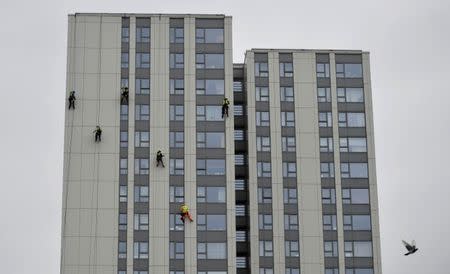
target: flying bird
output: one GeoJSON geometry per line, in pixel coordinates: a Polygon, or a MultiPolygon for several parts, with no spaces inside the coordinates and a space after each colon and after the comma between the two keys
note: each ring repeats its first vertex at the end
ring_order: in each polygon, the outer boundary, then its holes
{"type": "Polygon", "coordinates": [[[409,251],[405,254],[403,255],[407,256],[414,253],[419,249],[417,247],[416,249],[416,244],[414,240],[413,240],[411,244],[408,243],[402,240],[402,241],[405,246],[405,248],[409,251]]]}

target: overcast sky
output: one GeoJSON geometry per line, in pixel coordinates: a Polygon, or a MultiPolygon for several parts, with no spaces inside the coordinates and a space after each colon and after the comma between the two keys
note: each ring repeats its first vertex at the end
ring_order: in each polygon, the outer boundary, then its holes
{"type": "Polygon", "coordinates": [[[41,0],[37,1],[0,0],[0,76],[2,80],[0,122],[3,132],[0,136],[0,211],[0,273],[59,274],[61,215],[64,108],[65,104],[67,14],[77,12],[197,13],[219,13],[233,16],[233,45],[235,62],[242,62],[245,50],[252,48],[292,48],[361,49],[371,52],[371,62],[381,234],[382,262],[384,274],[408,274],[417,273],[450,274],[450,107],[450,89],[447,81],[450,75],[450,1],[386,0],[369,1],[361,0],[234,1],[228,0],[189,1],[117,0],[41,0]],[[408,240],[415,239],[420,250],[413,256],[403,257],[402,239],[408,240]]]}

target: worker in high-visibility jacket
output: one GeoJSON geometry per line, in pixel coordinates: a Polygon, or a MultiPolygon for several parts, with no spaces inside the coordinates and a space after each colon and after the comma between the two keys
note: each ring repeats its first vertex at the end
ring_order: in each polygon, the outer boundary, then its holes
{"type": "Polygon", "coordinates": [[[193,220],[191,215],[190,215],[188,206],[186,204],[182,204],[180,208],[180,211],[181,219],[184,224],[185,221],[186,216],[190,221],[191,223],[193,220]]]}

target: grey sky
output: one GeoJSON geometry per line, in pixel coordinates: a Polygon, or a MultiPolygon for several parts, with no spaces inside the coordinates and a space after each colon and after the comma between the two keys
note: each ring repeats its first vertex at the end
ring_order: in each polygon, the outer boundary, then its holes
{"type": "Polygon", "coordinates": [[[383,271],[387,274],[425,273],[450,274],[449,232],[450,222],[450,89],[446,81],[450,74],[450,1],[384,0],[260,1],[211,0],[207,1],[99,0],[55,0],[25,1],[0,0],[0,35],[0,73],[2,81],[0,120],[3,130],[0,139],[1,198],[0,255],[1,272],[11,274],[19,273],[48,274],[59,273],[64,106],[66,58],[67,14],[77,12],[199,13],[221,13],[233,16],[234,62],[242,62],[245,50],[251,48],[314,48],[363,49],[371,52],[372,86],[373,92],[383,271]],[[405,257],[401,239],[415,239],[420,250],[413,256],[405,257]]]}

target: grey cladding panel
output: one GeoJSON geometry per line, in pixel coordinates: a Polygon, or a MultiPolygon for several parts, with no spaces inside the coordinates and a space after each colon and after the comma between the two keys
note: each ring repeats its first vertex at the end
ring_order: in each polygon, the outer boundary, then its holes
{"type": "Polygon", "coordinates": [[[227,236],[225,231],[221,232],[217,231],[209,231],[201,232],[203,231],[198,231],[197,236],[198,237],[197,240],[199,242],[226,242],[227,240],[227,236]]]}
{"type": "Polygon", "coordinates": [[[130,18],[128,17],[122,17],[122,27],[129,27],[130,25],[130,18]]]}
{"type": "Polygon", "coordinates": [[[332,153],[326,152],[321,152],[320,155],[320,161],[323,162],[333,162],[334,160],[334,153],[330,152],[332,153]]]}
{"type": "Polygon", "coordinates": [[[371,258],[360,258],[355,257],[351,258],[345,258],[345,264],[347,268],[360,268],[369,267],[373,267],[373,259],[371,258]]]}
{"type": "Polygon", "coordinates": [[[224,44],[196,44],[196,53],[224,53],[224,44]]]}
{"type": "Polygon", "coordinates": [[[370,215],[370,205],[360,205],[356,204],[350,205],[347,204],[343,206],[343,213],[345,214],[366,215],[370,215]]]}
{"type": "Polygon", "coordinates": [[[224,20],[223,18],[217,19],[210,19],[200,18],[196,18],[195,21],[196,28],[223,28],[224,26],[224,20]]]}
{"type": "Polygon", "coordinates": [[[325,53],[317,53],[316,56],[316,62],[319,63],[329,63],[329,54],[327,53],[323,54],[325,53]]]}
{"type": "Polygon", "coordinates": [[[269,78],[267,77],[255,77],[255,87],[268,87],[269,85],[269,78]]]}
{"type": "Polygon", "coordinates": [[[326,257],[325,260],[325,268],[338,268],[339,263],[338,262],[338,258],[332,257],[326,257]]]}
{"type": "Polygon", "coordinates": [[[149,104],[150,102],[150,96],[148,95],[138,95],[140,94],[136,95],[135,99],[135,103],[138,104],[149,104]]]}
{"type": "Polygon", "coordinates": [[[268,62],[268,54],[266,53],[254,53],[254,61],[257,62],[268,62]]]}
{"type": "Polygon", "coordinates": [[[169,125],[170,131],[175,131],[179,132],[184,131],[184,122],[182,121],[170,121],[169,125]]]}
{"type": "Polygon", "coordinates": [[[170,270],[183,270],[184,268],[184,263],[185,265],[184,259],[170,259],[169,262],[169,266],[170,270]]]}
{"type": "Polygon", "coordinates": [[[330,87],[331,85],[331,83],[330,78],[317,78],[317,87],[330,87]]]}
{"type": "Polygon", "coordinates": [[[139,271],[143,271],[148,269],[148,259],[134,259],[133,262],[133,266],[134,270],[139,271]]]}
{"type": "Polygon", "coordinates": [[[335,54],[335,57],[336,63],[362,63],[362,55],[360,54],[335,54]]]}
{"type": "Polygon", "coordinates": [[[170,95],[169,97],[169,101],[171,105],[183,105],[184,103],[184,95],[170,95]]]}
{"type": "Polygon", "coordinates": [[[184,232],[182,231],[170,231],[169,234],[170,241],[172,241],[183,242],[184,240],[184,232]]]}
{"type": "Polygon", "coordinates": [[[292,87],[294,86],[294,82],[293,77],[280,77],[280,86],[283,87],[292,87]]]}
{"type": "Polygon", "coordinates": [[[183,79],[184,75],[184,69],[178,68],[176,69],[169,69],[170,77],[170,78],[175,79],[183,79]]]}
{"type": "Polygon", "coordinates": [[[140,42],[136,43],[136,53],[149,53],[150,51],[150,43],[138,43],[140,42]]]}
{"type": "Polygon", "coordinates": [[[208,159],[224,159],[225,157],[225,149],[219,149],[221,148],[215,149],[206,149],[198,148],[197,151],[197,158],[208,159]]]}
{"type": "Polygon", "coordinates": [[[234,68],[233,71],[233,76],[235,81],[243,81],[244,75],[244,69],[242,68],[234,68]],[[240,78],[238,79],[235,78],[240,78]]]}
{"type": "Polygon", "coordinates": [[[337,232],[335,231],[325,230],[327,231],[323,231],[324,239],[324,240],[329,241],[336,240],[338,239],[337,232]]]}
{"type": "Polygon", "coordinates": [[[368,161],[367,153],[361,152],[363,153],[358,153],[354,152],[350,153],[346,153],[342,152],[344,153],[340,153],[340,156],[341,162],[362,162],[364,163],[368,161]]]}
{"type": "Polygon", "coordinates": [[[144,241],[148,241],[149,237],[149,235],[148,231],[136,231],[135,229],[134,234],[134,241],[140,241],[140,242],[144,241]]]}
{"type": "Polygon", "coordinates": [[[145,18],[140,17],[136,18],[136,27],[150,27],[151,24],[150,19],[151,18],[145,18]]]}
{"type": "Polygon", "coordinates": [[[183,53],[184,51],[184,44],[180,43],[171,43],[169,47],[171,48],[169,49],[170,53],[183,53]]]}
{"type": "Polygon", "coordinates": [[[365,112],[365,104],[363,103],[338,103],[338,111],[358,112],[365,112]]]}
{"type": "Polygon", "coordinates": [[[296,160],[296,154],[293,152],[282,152],[282,160],[288,162],[295,162],[296,160]]]}
{"type": "Polygon", "coordinates": [[[342,137],[364,137],[366,136],[366,132],[365,128],[350,128],[342,127],[344,128],[339,128],[339,136],[342,137]]]}
{"type": "Polygon", "coordinates": [[[290,257],[286,257],[285,259],[285,263],[286,267],[293,268],[299,268],[300,266],[300,259],[298,258],[290,257]]]}
{"type": "Polygon", "coordinates": [[[279,61],[280,63],[287,62],[292,62],[293,60],[292,53],[279,53],[279,61]]]}
{"type": "Polygon", "coordinates": [[[197,176],[197,186],[226,186],[226,177],[224,176],[197,176]]]}
{"type": "Polygon", "coordinates": [[[197,105],[222,105],[223,97],[224,99],[223,95],[197,95],[196,98],[197,105]]]}
{"type": "Polygon", "coordinates": [[[135,158],[141,159],[139,158],[147,158],[148,160],[149,156],[149,149],[147,148],[143,148],[137,147],[139,148],[135,148],[135,158]]]}
{"type": "Polygon", "coordinates": [[[273,257],[260,257],[259,259],[260,267],[265,267],[272,268],[273,266],[273,257]]]}
{"type": "Polygon", "coordinates": [[[170,18],[170,19],[169,23],[170,27],[179,27],[183,28],[184,26],[184,18],[170,18]]]}
{"type": "Polygon", "coordinates": [[[370,231],[344,231],[344,239],[347,241],[371,241],[372,239],[372,232],[370,231]]]}
{"type": "Polygon", "coordinates": [[[212,270],[222,271],[227,269],[227,260],[225,259],[217,259],[211,260],[213,259],[208,260],[204,259],[206,260],[199,259],[197,262],[197,268],[199,272],[202,271],[214,271],[212,270]]]}
{"type": "Polygon", "coordinates": [[[197,79],[224,79],[224,70],[222,69],[197,69],[196,71],[197,79]]]}
{"type": "Polygon", "coordinates": [[[136,74],[135,77],[139,79],[140,78],[145,79],[149,79],[150,75],[150,69],[138,68],[136,68],[135,73],[136,74]]]}
{"type": "Polygon", "coordinates": [[[364,87],[363,79],[361,78],[337,78],[336,81],[337,87],[364,87]]]}

